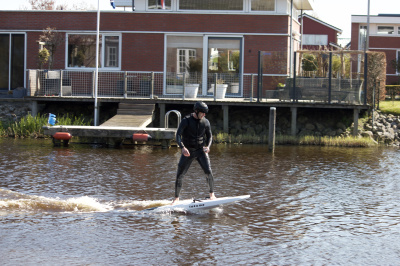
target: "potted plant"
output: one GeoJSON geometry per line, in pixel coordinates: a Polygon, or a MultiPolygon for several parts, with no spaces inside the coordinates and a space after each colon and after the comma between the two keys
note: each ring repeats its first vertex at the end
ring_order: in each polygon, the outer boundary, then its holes
{"type": "Polygon", "coordinates": [[[200,84],[185,84],[185,98],[196,98],[198,93],[199,85],[200,84]]]}
{"type": "MultiPolygon", "coordinates": [[[[225,96],[228,86],[228,84],[225,84],[225,80],[221,79],[217,79],[216,93],[216,97],[217,99],[221,99],[225,98],[225,96]]],[[[214,92],[214,84],[211,84],[211,88],[210,89],[213,94],[214,92]]]]}
{"type": "Polygon", "coordinates": [[[200,85],[194,82],[198,82],[199,78],[201,78],[202,68],[202,59],[200,58],[194,58],[189,60],[189,62],[186,67],[187,71],[185,79],[187,82],[185,85],[185,97],[188,98],[196,98],[198,93],[198,90],[200,85]]]}

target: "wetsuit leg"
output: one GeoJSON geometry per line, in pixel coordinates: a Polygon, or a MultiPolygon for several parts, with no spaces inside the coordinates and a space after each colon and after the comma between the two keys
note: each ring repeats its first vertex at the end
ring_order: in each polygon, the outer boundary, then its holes
{"type": "Polygon", "coordinates": [[[194,159],[192,156],[188,157],[181,155],[180,162],[179,160],[176,178],[175,187],[175,198],[178,198],[182,187],[183,179],[189,168],[191,164],[194,159]]]}
{"type": "Polygon", "coordinates": [[[212,193],[214,192],[214,180],[211,168],[210,161],[208,154],[202,151],[198,156],[197,159],[201,167],[206,175],[206,180],[208,184],[209,188],[209,192],[212,193]]]}

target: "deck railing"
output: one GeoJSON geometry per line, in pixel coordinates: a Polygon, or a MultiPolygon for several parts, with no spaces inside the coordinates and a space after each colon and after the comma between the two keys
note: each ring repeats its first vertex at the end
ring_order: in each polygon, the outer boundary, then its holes
{"type": "MultiPolygon", "coordinates": [[[[297,78],[293,87],[293,79],[282,76],[263,76],[264,83],[263,88],[258,96],[258,74],[246,74],[241,77],[237,74],[224,74],[212,73],[207,75],[207,81],[203,80],[203,76],[190,73],[181,74],[173,73],[167,73],[164,78],[164,72],[111,71],[113,72],[99,72],[97,97],[112,98],[182,99],[201,98],[218,100],[223,99],[233,99],[247,101],[268,101],[317,102],[351,104],[361,104],[362,80],[332,79],[329,86],[328,78],[297,78]]],[[[35,97],[86,97],[93,98],[95,94],[95,71],[59,70],[28,70],[27,95],[35,97]]]]}

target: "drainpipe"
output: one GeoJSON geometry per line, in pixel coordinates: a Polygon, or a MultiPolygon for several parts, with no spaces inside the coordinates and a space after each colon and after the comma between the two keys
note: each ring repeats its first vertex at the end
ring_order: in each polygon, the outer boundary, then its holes
{"type": "Polygon", "coordinates": [[[301,45],[301,50],[303,50],[303,30],[304,20],[303,13],[303,9],[301,9],[301,35],[300,39],[301,45]]]}
{"type": "Polygon", "coordinates": [[[95,89],[94,94],[95,98],[94,113],[94,126],[98,126],[99,121],[98,98],[98,72],[99,64],[98,66],[99,42],[99,37],[100,17],[100,11],[99,4],[100,0],[98,0],[97,9],[97,23],[96,42],[96,62],[95,67],[96,65],[95,78],[95,89]]]}

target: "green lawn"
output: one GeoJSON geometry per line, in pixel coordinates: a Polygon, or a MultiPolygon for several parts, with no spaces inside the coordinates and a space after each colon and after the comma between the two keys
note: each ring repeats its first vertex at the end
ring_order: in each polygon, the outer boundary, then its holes
{"type": "Polygon", "coordinates": [[[380,109],[382,113],[388,114],[392,114],[398,116],[400,115],[400,101],[398,100],[393,100],[395,101],[389,100],[385,100],[387,101],[381,101],[379,104],[379,109],[380,109]]]}

